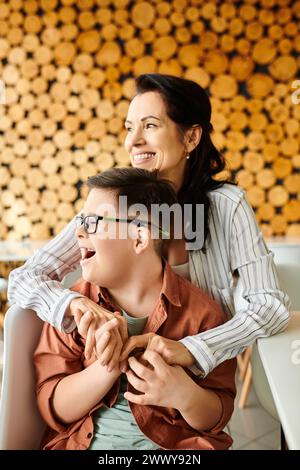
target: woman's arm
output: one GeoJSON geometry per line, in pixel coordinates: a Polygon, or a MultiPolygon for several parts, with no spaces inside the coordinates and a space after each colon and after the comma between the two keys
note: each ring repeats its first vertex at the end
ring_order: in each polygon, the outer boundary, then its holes
{"type": "Polygon", "coordinates": [[[53,410],[58,419],[63,423],[68,424],[76,421],[85,416],[101,401],[111,388],[121,373],[117,367],[109,373],[106,367],[101,366],[99,360],[97,360],[85,369],[77,373],[67,376],[60,380],[55,389],[52,404],[53,410]]]}
{"type": "Polygon", "coordinates": [[[260,337],[266,337],[283,331],[289,322],[289,298],[280,288],[272,253],[267,248],[257,224],[254,214],[247,200],[243,197],[237,206],[232,219],[231,233],[228,233],[230,249],[231,272],[237,271],[239,276],[239,282],[242,286],[243,294],[243,304],[235,313],[233,318],[220,326],[203,332],[197,335],[184,338],[180,340],[196,359],[199,367],[198,372],[206,375],[225,360],[235,357],[260,337]]]}
{"type": "MultiPolygon", "coordinates": [[[[80,256],[80,252],[77,241],[75,237],[75,219],[73,219],[62,232],[31,257],[24,265],[11,272],[9,277],[8,296],[10,303],[16,303],[23,308],[29,308],[35,310],[40,318],[56,327],[61,327],[66,309],[67,309],[72,299],[82,296],[80,294],[63,288],[61,282],[66,274],[76,269],[79,264],[80,256]]],[[[67,324],[64,329],[67,330],[67,324]]]]}

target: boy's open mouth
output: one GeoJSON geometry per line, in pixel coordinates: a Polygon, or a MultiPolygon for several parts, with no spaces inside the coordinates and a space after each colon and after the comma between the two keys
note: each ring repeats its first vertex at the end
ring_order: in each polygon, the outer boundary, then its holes
{"type": "Polygon", "coordinates": [[[91,249],[81,247],[80,249],[81,253],[81,259],[83,260],[88,259],[94,256],[95,255],[95,251],[91,249]]]}

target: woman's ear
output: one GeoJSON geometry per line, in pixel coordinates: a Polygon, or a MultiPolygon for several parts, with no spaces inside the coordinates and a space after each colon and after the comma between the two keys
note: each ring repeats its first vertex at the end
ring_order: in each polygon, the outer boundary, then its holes
{"type": "Polygon", "coordinates": [[[137,227],[137,232],[136,237],[133,241],[134,245],[134,249],[137,255],[143,252],[149,245],[150,241],[150,230],[148,226],[139,226],[141,227],[137,227]]]}
{"type": "Polygon", "coordinates": [[[201,139],[202,133],[202,129],[200,125],[195,125],[193,126],[187,130],[185,137],[186,141],[185,141],[187,153],[191,153],[197,146],[199,143],[201,139]]]}

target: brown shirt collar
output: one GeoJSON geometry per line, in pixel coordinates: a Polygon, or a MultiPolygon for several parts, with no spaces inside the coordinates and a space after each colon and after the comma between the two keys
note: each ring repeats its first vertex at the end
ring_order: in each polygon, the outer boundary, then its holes
{"type": "MultiPolygon", "coordinates": [[[[175,306],[181,307],[182,306],[180,298],[178,282],[178,278],[177,277],[168,263],[165,263],[163,278],[162,287],[161,289],[160,298],[165,297],[169,302],[175,306]]],[[[85,283],[90,284],[90,293],[89,297],[96,303],[101,303],[111,310],[115,310],[116,308],[111,299],[109,293],[108,289],[80,280],[81,284],[85,283]]]]}

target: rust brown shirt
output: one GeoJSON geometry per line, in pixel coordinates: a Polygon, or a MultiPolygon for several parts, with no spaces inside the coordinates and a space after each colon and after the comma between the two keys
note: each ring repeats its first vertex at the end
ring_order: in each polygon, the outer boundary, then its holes
{"type": "MultiPolygon", "coordinates": [[[[86,416],[69,425],[62,424],[54,414],[51,404],[55,388],[60,380],[67,375],[76,373],[87,367],[96,360],[96,356],[87,361],[84,356],[85,340],[81,337],[76,328],[71,334],[66,334],[45,323],[38,346],[34,354],[34,359],[37,375],[37,399],[40,412],[49,427],[42,444],[43,449],[88,449],[93,436],[93,412],[104,404],[112,407],[118,396],[120,380],[117,380],[108,393],[86,416]]],[[[230,418],[233,411],[235,392],[235,378],[236,360],[232,359],[222,363],[203,379],[194,376],[187,368],[186,372],[202,387],[214,391],[222,402],[222,416],[214,428],[206,432],[200,432],[190,427],[176,409],[130,403],[130,408],[141,431],[151,440],[164,449],[227,449],[233,441],[223,430],[230,418]]],[[[161,291],[158,301],[145,326],[143,333],[151,332],[175,340],[213,328],[225,322],[225,316],[220,307],[200,289],[174,273],[166,263],[161,291]]],[[[117,310],[110,300],[106,290],[82,280],[72,288],[112,311],[117,310]]],[[[128,389],[134,391],[129,384],[128,389]]]]}

